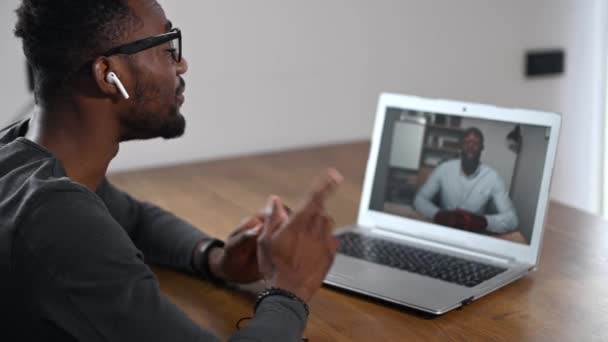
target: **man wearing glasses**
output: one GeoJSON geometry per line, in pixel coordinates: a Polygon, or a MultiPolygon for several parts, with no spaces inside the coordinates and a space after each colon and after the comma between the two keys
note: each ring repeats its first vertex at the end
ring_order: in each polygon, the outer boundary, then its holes
{"type": "Polygon", "coordinates": [[[34,71],[37,109],[30,118],[0,131],[0,297],[0,341],[215,341],[216,337],[196,325],[162,295],[155,277],[144,261],[176,268],[216,282],[246,283],[263,278],[269,288],[261,294],[255,305],[255,315],[249,324],[233,336],[231,340],[291,341],[300,339],[308,317],[307,302],[320,286],[333,260],[338,245],[331,234],[332,220],[325,211],[324,202],[340,182],[341,176],[333,169],[322,174],[300,206],[291,214],[275,195],[270,198],[264,213],[246,218],[225,243],[207,236],[191,225],[158,207],[137,200],[112,186],[104,176],[122,141],[159,137],[170,138],[182,136],[186,122],[179,109],[184,100],[185,83],[181,77],[188,69],[181,53],[182,37],[180,30],[172,27],[159,4],[153,0],[23,0],[17,12],[16,36],[22,39],[25,55],[34,71]]]}

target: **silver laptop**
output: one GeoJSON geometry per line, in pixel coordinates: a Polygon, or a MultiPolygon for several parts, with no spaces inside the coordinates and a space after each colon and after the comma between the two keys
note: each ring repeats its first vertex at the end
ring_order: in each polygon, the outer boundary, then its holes
{"type": "Polygon", "coordinates": [[[392,94],[382,94],[379,101],[356,225],[339,228],[336,234],[341,243],[334,264],[325,280],[327,284],[435,314],[441,314],[469,303],[524,276],[528,272],[535,270],[538,263],[561,119],[559,114],[392,94]]]}

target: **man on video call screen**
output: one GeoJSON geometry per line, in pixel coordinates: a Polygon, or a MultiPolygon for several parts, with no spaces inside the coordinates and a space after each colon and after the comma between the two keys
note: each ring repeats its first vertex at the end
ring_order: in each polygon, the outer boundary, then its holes
{"type": "Polygon", "coordinates": [[[494,169],[480,162],[481,154],[484,148],[484,135],[478,128],[472,127],[464,132],[462,142],[460,159],[454,159],[443,162],[434,170],[415,196],[414,205],[417,212],[426,218],[438,224],[479,233],[496,234],[510,233],[518,228],[518,217],[503,180],[494,169]]]}

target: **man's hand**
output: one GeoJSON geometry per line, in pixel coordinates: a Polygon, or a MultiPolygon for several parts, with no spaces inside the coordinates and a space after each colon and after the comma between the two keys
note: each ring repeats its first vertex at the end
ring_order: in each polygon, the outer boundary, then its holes
{"type": "Polygon", "coordinates": [[[438,224],[451,227],[456,227],[457,221],[457,216],[456,216],[454,211],[441,210],[434,215],[433,221],[438,224]]]}
{"type": "Polygon", "coordinates": [[[477,232],[481,231],[487,227],[487,221],[484,216],[477,215],[468,211],[457,209],[452,211],[440,211],[436,214],[434,218],[434,222],[443,225],[451,227],[470,231],[477,232]]]}
{"type": "MultiPolygon", "coordinates": [[[[234,231],[229,235],[224,248],[214,248],[209,251],[208,261],[209,263],[209,269],[213,276],[223,280],[242,284],[254,282],[262,278],[258,265],[257,252],[257,239],[263,227],[267,214],[267,209],[263,209],[254,215],[244,219],[234,231]]],[[[287,206],[281,203],[279,198],[279,203],[287,215],[291,214],[291,209],[287,206]]],[[[287,220],[287,216],[278,218],[283,221],[287,220]]]]}
{"type": "Polygon", "coordinates": [[[304,301],[308,301],[319,288],[333,262],[338,244],[332,234],[333,220],[327,213],[325,209],[325,202],[328,196],[335,191],[342,178],[337,171],[330,169],[319,178],[304,201],[289,218],[277,197],[271,197],[269,204],[269,213],[265,221],[263,231],[258,239],[258,251],[257,255],[261,272],[268,286],[282,288],[295,294],[304,301]]]}
{"type": "Polygon", "coordinates": [[[209,251],[208,259],[210,272],[216,277],[228,281],[239,283],[249,283],[260,279],[261,277],[257,263],[256,251],[257,247],[257,238],[263,225],[263,220],[256,216],[245,219],[229,236],[224,247],[225,248],[214,248],[209,251]]]}
{"type": "Polygon", "coordinates": [[[471,212],[461,209],[456,209],[456,212],[459,217],[460,224],[460,228],[474,232],[478,232],[484,230],[487,226],[487,221],[485,217],[480,215],[477,215],[471,212]]]}

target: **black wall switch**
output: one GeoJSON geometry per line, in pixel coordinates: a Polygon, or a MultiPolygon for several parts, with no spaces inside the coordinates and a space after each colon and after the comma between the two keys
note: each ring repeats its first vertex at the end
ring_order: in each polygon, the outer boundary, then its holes
{"type": "Polygon", "coordinates": [[[554,75],[558,75],[564,73],[564,66],[565,54],[563,50],[559,49],[552,49],[550,50],[542,50],[528,51],[526,54],[526,76],[531,77],[554,75]]]}

